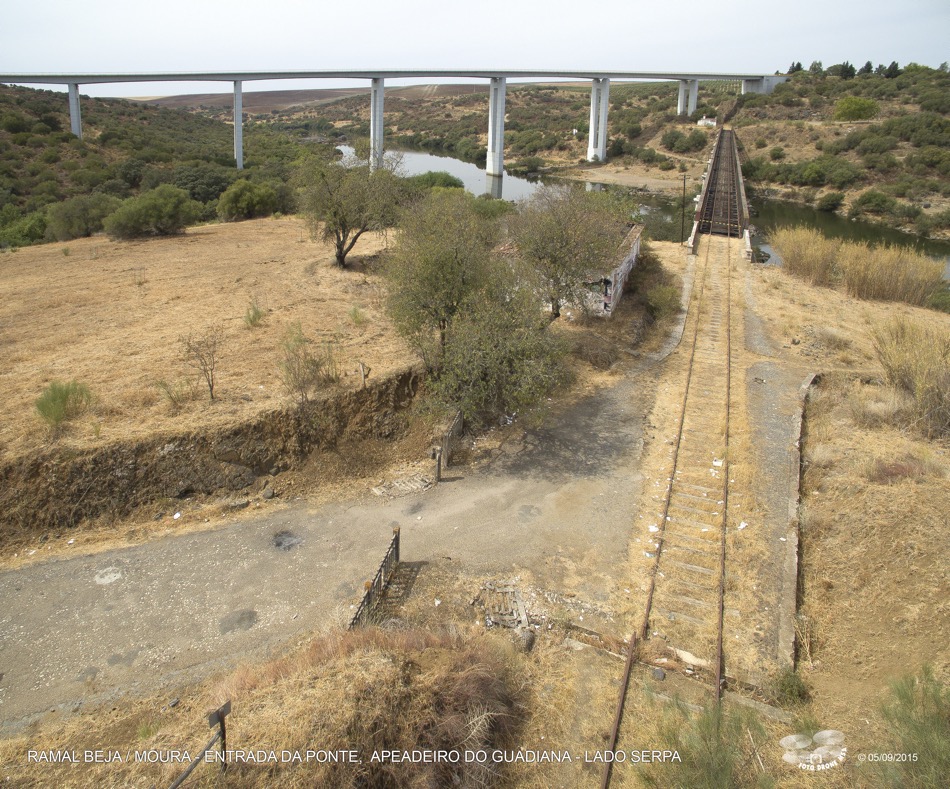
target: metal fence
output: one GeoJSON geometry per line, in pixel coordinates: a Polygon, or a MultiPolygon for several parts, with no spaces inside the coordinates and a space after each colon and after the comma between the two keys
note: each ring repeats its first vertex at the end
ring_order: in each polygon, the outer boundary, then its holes
{"type": "Polygon", "coordinates": [[[444,435],[442,443],[442,463],[444,467],[448,467],[451,463],[452,457],[454,451],[455,439],[461,435],[464,426],[462,412],[458,411],[449,427],[444,435]]]}
{"type": "Polygon", "coordinates": [[[400,562],[400,528],[396,526],[393,530],[393,537],[388,549],[373,580],[366,582],[364,595],[349,624],[348,629],[353,629],[364,625],[371,620],[375,609],[382,599],[389,584],[400,562]]]}

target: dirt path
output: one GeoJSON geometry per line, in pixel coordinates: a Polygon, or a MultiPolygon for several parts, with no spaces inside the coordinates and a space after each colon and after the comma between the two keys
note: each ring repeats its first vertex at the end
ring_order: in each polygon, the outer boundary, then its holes
{"type": "Polygon", "coordinates": [[[0,698],[4,728],[14,728],[49,711],[67,712],[81,704],[176,684],[220,666],[259,655],[300,634],[345,622],[366,578],[374,572],[396,524],[402,527],[403,558],[409,561],[456,560],[470,572],[504,576],[517,575],[528,581],[607,605],[625,556],[641,441],[642,416],[651,408],[651,375],[633,370],[632,366],[605,386],[579,400],[544,430],[522,433],[502,444],[488,464],[476,471],[450,469],[443,484],[431,490],[389,500],[371,496],[311,509],[303,505],[220,529],[74,559],[64,559],[0,574],[0,597],[7,602],[0,620],[0,698]],[[274,546],[274,535],[285,530],[301,541],[287,552],[274,546]]]}

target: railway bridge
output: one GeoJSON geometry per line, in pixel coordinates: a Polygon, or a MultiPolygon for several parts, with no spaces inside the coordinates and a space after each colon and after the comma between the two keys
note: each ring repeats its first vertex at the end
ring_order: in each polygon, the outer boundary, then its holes
{"type": "Polygon", "coordinates": [[[545,70],[503,71],[502,70],[474,70],[313,71],[284,71],[141,73],[75,73],[71,74],[21,73],[0,74],[0,83],[32,85],[66,85],[72,133],[82,139],[82,127],[79,89],[81,85],[141,82],[230,82],[233,86],[234,156],[238,169],[243,169],[243,83],[250,82],[289,80],[366,80],[370,82],[370,163],[377,167],[382,161],[384,149],[384,86],[387,79],[477,78],[489,80],[489,99],[487,174],[499,177],[503,175],[505,100],[507,81],[513,79],[536,81],[558,79],[591,81],[590,129],[587,159],[591,161],[605,161],[607,146],[607,119],[611,81],[676,81],[679,85],[677,112],[681,115],[696,112],[699,81],[740,81],[742,93],[771,93],[776,85],[787,80],[785,76],[747,73],[651,72],[545,70]]]}

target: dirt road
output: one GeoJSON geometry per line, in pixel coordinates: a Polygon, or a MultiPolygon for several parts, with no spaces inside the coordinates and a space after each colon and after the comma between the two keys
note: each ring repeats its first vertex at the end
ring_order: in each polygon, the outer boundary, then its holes
{"type": "Polygon", "coordinates": [[[503,577],[514,575],[559,592],[606,605],[626,558],[643,420],[652,403],[651,375],[631,365],[612,382],[578,401],[541,432],[528,432],[502,445],[479,471],[450,468],[443,483],[433,489],[390,500],[372,496],[313,509],[302,505],[209,532],[178,536],[135,547],[8,571],[0,575],[0,598],[6,602],[0,618],[0,704],[4,729],[12,729],[53,710],[67,712],[79,705],[176,684],[219,667],[262,654],[299,635],[344,622],[386,549],[394,525],[401,525],[404,561],[456,560],[469,572],[503,577]],[[285,531],[300,540],[287,551],[275,546],[274,536],[285,531]]]}

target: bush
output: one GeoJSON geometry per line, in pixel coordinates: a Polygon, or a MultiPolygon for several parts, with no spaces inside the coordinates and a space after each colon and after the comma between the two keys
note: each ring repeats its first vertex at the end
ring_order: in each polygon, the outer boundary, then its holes
{"type": "Polygon", "coordinates": [[[48,385],[42,394],[36,401],[35,405],[38,412],[45,422],[53,428],[57,428],[64,422],[79,416],[91,404],[91,395],[89,387],[74,380],[68,383],[53,382],[48,385]]]}
{"type": "Polygon", "coordinates": [[[872,99],[864,98],[853,96],[847,96],[838,100],[835,106],[834,117],[837,120],[846,121],[867,120],[876,117],[879,112],[880,108],[877,102],[872,99]]]}
{"type": "Polygon", "coordinates": [[[838,264],[844,286],[850,295],[860,298],[887,301],[899,301],[920,306],[926,305],[931,297],[940,290],[943,284],[943,266],[927,256],[903,247],[889,246],[870,247],[867,243],[848,243],[842,245],[838,257],[838,264]]]}
{"type": "Polygon", "coordinates": [[[850,212],[851,216],[857,216],[863,213],[869,213],[878,215],[882,215],[892,211],[896,208],[897,202],[894,198],[882,192],[873,189],[865,192],[858,197],[852,204],[850,212]]]}
{"type": "Polygon", "coordinates": [[[280,358],[278,365],[281,379],[289,394],[302,404],[308,402],[313,390],[321,383],[334,383],[340,379],[335,346],[330,341],[324,344],[322,355],[318,357],[313,355],[310,349],[312,341],[303,334],[301,324],[297,322],[288,327],[279,346],[280,358]]]}
{"type": "Polygon", "coordinates": [[[644,294],[651,314],[657,320],[678,313],[681,306],[681,297],[679,289],[672,285],[656,285],[644,294]]]}
{"type": "Polygon", "coordinates": [[[408,178],[406,179],[410,185],[423,189],[430,189],[435,187],[444,188],[454,188],[463,189],[464,185],[463,181],[447,172],[441,171],[429,171],[408,178]]]}
{"type": "Polygon", "coordinates": [[[200,212],[200,205],[189,198],[186,191],[170,185],[164,184],[140,196],[126,200],[104,221],[104,228],[112,239],[127,239],[157,235],[172,235],[180,232],[188,225],[195,221],[200,212]]]}
{"type": "Polygon", "coordinates": [[[105,218],[115,211],[121,203],[117,198],[105,194],[79,195],[78,196],[50,206],[47,210],[47,218],[46,239],[63,241],[90,236],[94,233],[102,230],[105,218]]]}
{"type": "Polygon", "coordinates": [[[217,207],[217,215],[225,221],[235,221],[271,215],[278,207],[278,197],[274,189],[267,185],[254,183],[245,179],[241,179],[232,184],[221,194],[217,207]]]}
{"type": "Polygon", "coordinates": [[[931,438],[950,435],[950,333],[909,321],[903,317],[899,317],[873,331],[874,348],[883,367],[888,383],[910,394],[914,400],[914,413],[917,426],[931,438]]]}
{"type": "Polygon", "coordinates": [[[816,209],[820,211],[830,212],[834,212],[843,204],[845,197],[844,193],[840,192],[830,192],[821,196],[816,203],[816,209]]]}

